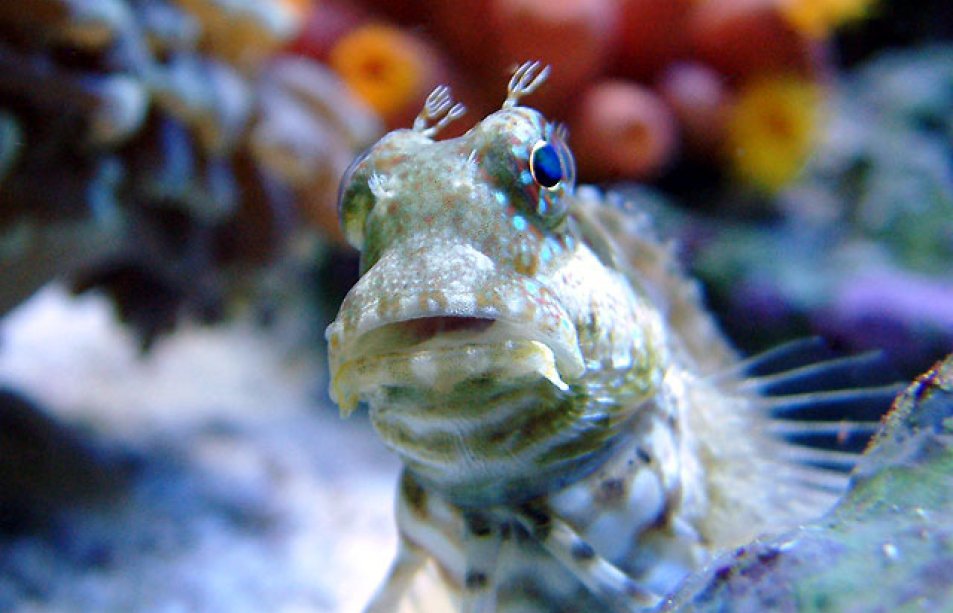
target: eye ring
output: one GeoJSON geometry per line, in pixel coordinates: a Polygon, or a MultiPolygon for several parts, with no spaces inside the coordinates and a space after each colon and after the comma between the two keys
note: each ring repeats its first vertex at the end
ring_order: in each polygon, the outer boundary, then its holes
{"type": "Polygon", "coordinates": [[[529,160],[529,168],[534,181],[543,188],[550,190],[556,189],[562,181],[566,178],[561,157],[556,147],[546,140],[539,140],[532,147],[529,160]]]}

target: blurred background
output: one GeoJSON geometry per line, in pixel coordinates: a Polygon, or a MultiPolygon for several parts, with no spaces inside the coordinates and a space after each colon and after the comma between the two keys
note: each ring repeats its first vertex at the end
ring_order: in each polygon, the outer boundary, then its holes
{"type": "Polygon", "coordinates": [[[883,350],[893,377],[911,379],[953,348],[953,10],[943,0],[365,0],[22,0],[0,9],[0,610],[356,610],[382,574],[392,552],[391,488],[397,468],[359,418],[339,423],[327,396],[322,331],[357,274],[357,255],[344,243],[336,219],[337,180],[355,155],[391,129],[408,126],[435,85],[448,83],[470,111],[447,130],[452,137],[500,106],[512,65],[537,58],[554,68],[547,84],[524,101],[568,126],[581,181],[621,192],[632,208],[650,212],[662,236],[673,241],[690,273],[701,279],[708,304],[734,343],[749,354],[791,339],[821,334],[841,353],[883,350]]]}

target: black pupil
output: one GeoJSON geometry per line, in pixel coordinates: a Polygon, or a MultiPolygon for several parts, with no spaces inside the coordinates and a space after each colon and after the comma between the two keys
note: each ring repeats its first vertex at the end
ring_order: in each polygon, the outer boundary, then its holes
{"type": "Polygon", "coordinates": [[[541,185],[548,188],[555,187],[563,177],[562,170],[559,158],[555,148],[551,144],[546,143],[534,149],[530,162],[532,173],[536,181],[541,185]]]}

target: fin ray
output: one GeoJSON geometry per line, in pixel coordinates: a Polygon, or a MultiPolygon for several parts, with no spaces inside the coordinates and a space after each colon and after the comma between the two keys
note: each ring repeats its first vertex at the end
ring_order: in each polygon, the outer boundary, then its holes
{"type": "Polygon", "coordinates": [[[755,378],[764,375],[786,371],[805,364],[818,362],[830,356],[825,352],[827,345],[821,337],[809,337],[789,341],[747,357],[734,364],[729,368],[714,374],[715,378],[720,380],[741,377],[755,378]],[[817,357],[824,352],[821,358],[817,357]]]}
{"type": "Polygon", "coordinates": [[[827,448],[857,453],[861,453],[867,446],[871,437],[880,429],[881,421],[807,421],[785,420],[776,419],[771,421],[765,430],[773,436],[790,444],[812,447],[827,448]]]}
{"type": "Polygon", "coordinates": [[[819,469],[845,473],[851,471],[859,458],[859,454],[836,450],[816,448],[780,443],[778,447],[778,456],[783,459],[795,464],[805,465],[809,467],[814,467],[819,469]]]}
{"type": "Polygon", "coordinates": [[[886,411],[893,399],[904,387],[899,384],[886,384],[886,385],[805,392],[780,396],[763,396],[755,400],[760,409],[775,419],[830,421],[869,421],[880,418],[886,411]]]}
{"type": "Polygon", "coordinates": [[[768,395],[776,396],[796,393],[809,389],[814,391],[840,389],[856,387],[871,383],[860,378],[869,379],[872,371],[884,359],[881,351],[871,351],[855,355],[831,358],[813,362],[774,373],[748,377],[741,385],[741,389],[750,389],[768,395]]]}

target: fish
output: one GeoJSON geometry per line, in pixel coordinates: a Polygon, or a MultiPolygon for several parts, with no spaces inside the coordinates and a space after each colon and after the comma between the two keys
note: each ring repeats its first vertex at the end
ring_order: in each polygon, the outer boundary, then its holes
{"type": "Polygon", "coordinates": [[[646,214],[629,210],[623,197],[575,182],[575,166],[566,128],[519,101],[544,83],[550,68],[528,61],[514,70],[502,106],[459,137],[439,140],[437,134],[466,111],[442,85],[429,96],[411,128],[392,131],[354,160],[342,178],[338,205],[344,236],[360,253],[360,275],[326,332],[331,396],[345,417],[364,403],[378,437],[403,463],[395,507],[399,546],[394,561],[366,612],[452,611],[477,612],[645,611],[659,606],[684,578],[720,553],[823,513],[844,489],[859,449],[844,449],[844,441],[866,440],[879,423],[864,410],[893,396],[896,387],[836,387],[866,357],[813,359],[819,344],[809,338],[745,360],[739,357],[704,307],[699,284],[682,271],[674,247],[656,236],[646,214]]]}

